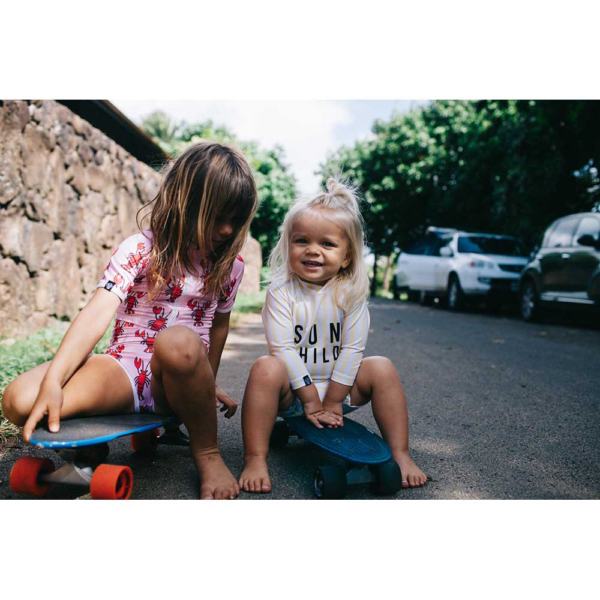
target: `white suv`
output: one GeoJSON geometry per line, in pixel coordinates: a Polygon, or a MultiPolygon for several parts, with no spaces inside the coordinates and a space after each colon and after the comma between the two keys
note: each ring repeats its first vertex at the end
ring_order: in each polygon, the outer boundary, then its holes
{"type": "Polygon", "coordinates": [[[474,298],[487,301],[488,305],[496,307],[509,300],[516,299],[521,271],[528,262],[528,258],[519,254],[517,241],[514,237],[481,233],[469,233],[452,229],[429,227],[426,236],[415,241],[400,254],[393,281],[394,297],[398,298],[401,291],[407,291],[410,299],[419,299],[424,305],[434,297],[446,297],[449,309],[456,310],[461,308],[467,299],[474,298]]]}

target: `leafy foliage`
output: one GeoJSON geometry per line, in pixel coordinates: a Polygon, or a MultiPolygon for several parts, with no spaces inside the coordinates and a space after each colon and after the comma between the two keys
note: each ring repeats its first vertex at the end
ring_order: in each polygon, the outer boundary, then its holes
{"type": "Polygon", "coordinates": [[[436,101],[404,114],[396,114],[388,121],[376,121],[372,129],[373,136],[350,147],[342,147],[328,157],[321,170],[324,180],[329,173],[341,170],[360,185],[368,204],[364,214],[369,227],[368,235],[375,255],[388,254],[411,241],[431,225],[516,235],[530,248],[548,224],[559,216],[591,210],[600,200],[600,184],[597,165],[600,161],[600,103],[595,101],[436,101]]]}

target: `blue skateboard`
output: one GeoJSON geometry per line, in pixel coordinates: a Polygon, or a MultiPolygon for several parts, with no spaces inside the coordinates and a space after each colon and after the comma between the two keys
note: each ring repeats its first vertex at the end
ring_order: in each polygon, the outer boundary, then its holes
{"type": "Polygon", "coordinates": [[[382,495],[395,494],[402,488],[402,478],[400,470],[396,462],[392,460],[392,453],[386,442],[372,431],[357,422],[344,417],[344,427],[318,429],[303,416],[298,416],[276,421],[269,445],[274,448],[283,448],[287,443],[290,436],[294,435],[344,460],[344,465],[330,465],[317,468],[314,475],[314,492],[317,498],[328,499],[340,499],[344,497],[348,486],[370,483],[375,494],[382,495]]]}
{"type": "Polygon", "coordinates": [[[61,421],[59,433],[51,433],[45,424],[37,427],[31,438],[31,444],[36,447],[55,450],[66,463],[57,470],[50,459],[27,456],[18,460],[12,468],[9,481],[11,489],[16,493],[44,496],[53,483],[68,484],[89,487],[93,499],[128,499],[131,495],[133,484],[133,475],[130,467],[104,464],[109,452],[109,441],[131,434],[131,444],[134,451],[144,453],[154,452],[160,444],[189,445],[189,439],[179,428],[179,421],[174,417],[149,414],[127,414],[79,418],[61,421]],[[164,433],[159,431],[164,426],[164,433]]]}

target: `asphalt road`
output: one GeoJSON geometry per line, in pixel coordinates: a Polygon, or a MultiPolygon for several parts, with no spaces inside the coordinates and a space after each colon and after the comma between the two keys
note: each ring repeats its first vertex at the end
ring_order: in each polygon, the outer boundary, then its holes
{"type": "MultiPolygon", "coordinates": [[[[407,393],[410,417],[410,442],[413,459],[432,479],[424,488],[400,491],[394,499],[600,499],[600,329],[581,318],[560,317],[541,325],[525,324],[509,313],[494,315],[478,309],[456,314],[434,307],[422,307],[412,303],[378,300],[371,304],[372,329],[366,355],[385,355],[392,359],[399,371],[407,393]]],[[[127,438],[112,443],[109,463],[131,465],[135,479],[133,498],[144,499],[197,498],[199,481],[185,448],[163,447],[149,459],[132,454],[127,438]]],[[[312,478],[315,467],[335,462],[334,458],[302,441],[293,441],[284,449],[271,452],[269,461],[274,488],[267,496],[242,493],[240,499],[312,499],[312,478]]],[[[232,396],[241,401],[246,378],[253,361],[267,352],[259,317],[231,331],[219,377],[220,383],[232,396]]],[[[230,422],[220,418],[220,441],[224,458],[236,476],[243,470],[240,410],[230,422]]],[[[15,498],[8,485],[9,470],[16,459],[26,453],[58,459],[52,452],[34,449],[18,442],[0,451],[0,498],[15,498]]],[[[90,498],[75,487],[56,486],[47,494],[49,498],[90,498]]],[[[353,413],[351,417],[377,430],[369,406],[353,413]]],[[[349,491],[348,499],[374,499],[367,487],[357,487],[349,491]]]]}

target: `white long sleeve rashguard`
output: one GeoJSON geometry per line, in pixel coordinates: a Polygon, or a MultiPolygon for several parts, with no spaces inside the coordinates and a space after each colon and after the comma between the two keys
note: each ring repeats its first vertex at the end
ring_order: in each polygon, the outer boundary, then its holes
{"type": "Polygon", "coordinates": [[[329,285],[321,286],[296,280],[291,282],[273,283],[268,289],[262,314],[266,338],[272,355],[277,357],[285,363],[288,373],[291,387],[295,390],[314,382],[322,400],[330,381],[335,381],[344,385],[352,386],[361,363],[368,338],[370,317],[365,300],[349,312],[344,311],[334,303],[329,285]]]}

